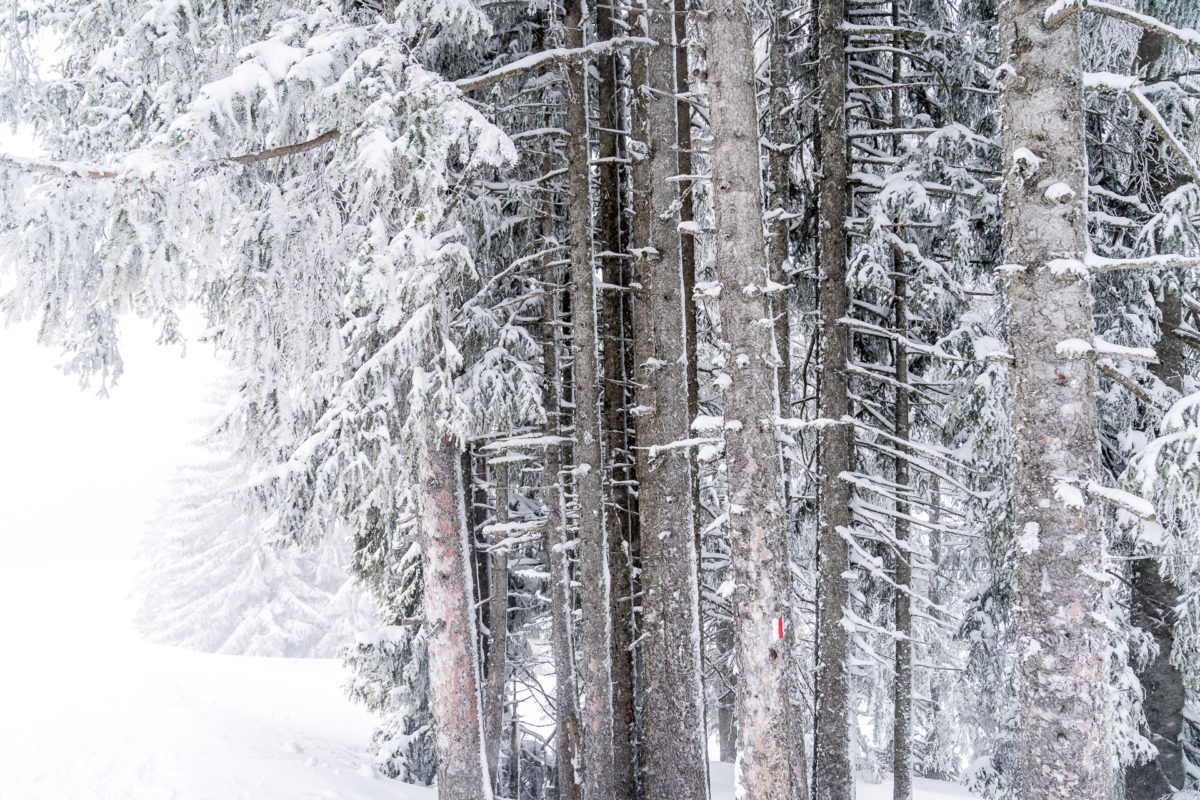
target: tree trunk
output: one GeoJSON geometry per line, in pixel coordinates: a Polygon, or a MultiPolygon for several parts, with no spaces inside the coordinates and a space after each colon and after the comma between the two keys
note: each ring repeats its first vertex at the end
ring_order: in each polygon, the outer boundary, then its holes
{"type": "Polygon", "coordinates": [[[451,438],[439,432],[434,421],[429,419],[424,451],[417,467],[420,496],[420,526],[424,588],[423,612],[427,643],[429,674],[438,678],[430,681],[430,699],[435,723],[438,766],[438,800],[489,800],[492,795],[483,751],[474,596],[465,526],[460,455],[451,438]]]}
{"type": "MultiPolygon", "coordinates": [[[[1158,648],[1156,658],[1137,674],[1144,692],[1145,733],[1158,749],[1158,756],[1149,762],[1130,766],[1125,773],[1125,800],[1155,800],[1183,786],[1186,781],[1181,740],[1185,694],[1181,673],[1169,662],[1174,643],[1175,609],[1181,601],[1180,589],[1162,574],[1156,559],[1149,558],[1133,562],[1130,578],[1133,587],[1131,623],[1151,633],[1158,648]]],[[[1182,395],[1185,364],[1185,342],[1176,332],[1182,322],[1182,300],[1165,285],[1157,305],[1160,312],[1160,335],[1155,347],[1160,363],[1150,366],[1150,371],[1171,388],[1182,395]]],[[[1151,31],[1145,30],[1141,33],[1133,70],[1144,69],[1146,80],[1165,77],[1172,61],[1163,58],[1165,39],[1151,31]]],[[[1149,181],[1160,199],[1190,180],[1184,169],[1152,170],[1149,181]]],[[[1162,144],[1160,136],[1150,136],[1143,145],[1152,155],[1162,144]]]]}
{"type": "Polygon", "coordinates": [[[776,346],[779,355],[778,380],[781,407],[785,416],[789,415],[790,401],[790,352],[789,293],[785,287],[789,284],[788,267],[789,249],[787,212],[790,185],[787,110],[790,95],[787,75],[788,23],[786,0],[773,0],[772,37],[770,48],[770,69],[771,83],[769,111],[770,129],[767,158],[768,211],[772,215],[768,223],[767,254],[771,280],[775,285],[771,294],[776,346]]]}
{"type": "MultiPolygon", "coordinates": [[[[500,743],[502,738],[505,701],[508,603],[508,552],[506,547],[490,551],[488,619],[489,631],[487,657],[487,686],[485,709],[486,752],[489,772],[498,792],[500,743]]],[[[508,522],[508,467],[499,466],[495,475],[495,509],[492,523],[500,527],[508,522]]],[[[491,544],[496,545],[507,537],[502,530],[490,537],[491,544]]]]}
{"type": "MultiPolygon", "coordinates": [[[[910,525],[904,517],[910,513],[910,504],[901,498],[896,504],[895,538],[896,542],[895,581],[897,585],[895,605],[895,630],[896,636],[893,693],[893,800],[912,800],[913,721],[912,628],[911,609],[912,571],[911,552],[908,548],[910,525]]],[[[907,447],[902,443],[908,441],[911,429],[907,342],[908,330],[907,305],[907,283],[900,257],[893,255],[894,324],[899,337],[894,344],[895,377],[897,384],[894,414],[894,431],[900,456],[895,459],[895,481],[900,487],[898,497],[903,498],[910,479],[907,447]]],[[[894,51],[891,55],[892,83],[897,87],[901,84],[902,42],[897,33],[893,38],[894,51]]],[[[898,88],[891,92],[891,119],[893,127],[901,127],[901,96],[898,88]]],[[[898,1],[893,0],[891,9],[892,25],[899,30],[901,23],[898,1]]],[[[894,138],[891,143],[894,155],[897,143],[894,138]]]]}
{"type": "MultiPolygon", "coordinates": [[[[543,482],[543,503],[546,515],[544,542],[550,578],[551,646],[555,670],[556,772],[558,800],[579,800],[581,793],[575,766],[579,761],[581,735],[577,705],[577,679],[573,656],[572,613],[573,606],[562,493],[559,479],[561,468],[561,450],[557,444],[548,444],[545,451],[543,482]]],[[[547,255],[543,268],[544,295],[542,336],[544,385],[543,402],[547,414],[546,433],[550,438],[560,436],[559,368],[557,354],[557,322],[553,290],[559,286],[552,259],[547,255]]],[[[543,243],[547,245],[553,238],[552,214],[548,207],[541,223],[543,243]]]]}
{"type": "MultiPolygon", "coordinates": [[[[1130,579],[1133,589],[1131,623],[1151,633],[1158,648],[1157,656],[1137,675],[1144,692],[1145,733],[1158,749],[1158,756],[1147,763],[1128,766],[1125,775],[1125,800],[1155,800],[1182,787],[1186,781],[1180,737],[1182,732],[1185,691],[1181,674],[1170,661],[1174,640],[1175,610],[1181,599],[1180,589],[1161,573],[1157,559],[1153,556],[1133,562],[1130,579]]],[[[1155,348],[1160,363],[1149,368],[1157,377],[1177,392],[1183,391],[1184,341],[1174,332],[1182,323],[1182,304],[1179,296],[1164,289],[1162,299],[1158,304],[1161,316],[1160,336],[1155,348]]]]}
{"type": "MultiPolygon", "coordinates": [[[[567,68],[566,124],[568,156],[571,282],[572,342],[575,410],[575,468],[579,521],[579,556],[581,615],[581,657],[583,745],[586,765],[582,772],[585,800],[609,800],[614,797],[613,731],[614,725],[611,672],[611,608],[609,558],[602,488],[600,405],[589,167],[590,155],[586,73],[587,61],[576,61],[567,68]]],[[[578,49],[584,44],[581,0],[568,0],[564,9],[565,46],[578,49]]]]}
{"type": "Polygon", "coordinates": [[[770,301],[764,291],[770,282],[762,228],[763,208],[754,78],[753,36],[746,8],[740,0],[714,0],[703,20],[707,52],[713,198],[716,227],[716,256],[722,289],[720,309],[723,338],[729,343],[725,366],[730,382],[725,391],[725,437],[734,607],[735,655],[738,671],[739,792],[756,800],[783,800],[791,796],[786,683],[788,653],[777,627],[784,616],[790,579],[780,463],[773,422],[779,410],[770,301]]]}
{"type": "Polygon", "coordinates": [[[634,270],[634,326],[637,369],[634,412],[641,538],[641,583],[640,676],[644,694],[639,724],[644,795],[648,798],[707,799],[706,740],[700,658],[698,564],[692,503],[692,478],[689,448],[669,446],[689,437],[690,421],[687,404],[685,316],[677,209],[679,201],[678,183],[672,180],[678,170],[673,0],[650,0],[634,21],[658,45],[631,54],[631,79],[634,89],[631,131],[641,150],[633,158],[632,179],[635,195],[633,238],[634,270]]]}
{"type": "Polygon", "coordinates": [[[819,262],[820,266],[819,315],[821,353],[819,415],[824,425],[819,431],[819,496],[817,556],[817,642],[814,786],[816,800],[848,800],[855,795],[849,752],[849,721],[850,699],[848,634],[842,623],[848,596],[848,544],[841,536],[851,528],[851,487],[839,476],[852,468],[853,430],[844,420],[850,412],[845,364],[849,354],[849,334],[840,321],[847,314],[848,298],[846,283],[847,148],[844,110],[846,78],[843,31],[844,0],[821,0],[818,20],[819,82],[823,89],[820,103],[818,141],[821,173],[819,183],[819,262]]]}
{"type": "MultiPolygon", "coordinates": [[[[723,762],[731,763],[735,761],[737,752],[737,728],[736,683],[718,698],[717,715],[717,731],[719,759],[723,762]]],[[[714,638],[718,652],[732,652],[734,648],[733,629],[732,621],[721,621],[717,624],[714,638]]]]}
{"type": "MultiPolygon", "coordinates": [[[[633,800],[638,796],[635,738],[635,710],[632,596],[628,543],[630,535],[633,469],[624,465],[632,459],[626,436],[625,354],[624,303],[625,292],[609,290],[603,297],[602,360],[605,496],[608,506],[604,516],[609,555],[611,614],[614,792],[616,800],[633,800]]],[[[597,210],[597,263],[602,267],[606,284],[625,287],[629,283],[621,223],[623,213],[619,140],[616,132],[623,126],[618,110],[619,60],[613,52],[597,58],[598,81],[597,102],[599,156],[597,210]]],[[[608,3],[595,6],[598,39],[607,40],[614,38],[612,8],[608,3]]]]}
{"type": "MultiPolygon", "coordinates": [[[[903,518],[911,513],[909,503],[901,499],[896,502],[895,538],[896,542],[895,567],[895,630],[896,636],[893,693],[894,720],[893,735],[893,773],[894,777],[893,800],[912,800],[912,749],[913,715],[912,636],[911,599],[907,591],[912,591],[912,567],[909,546],[909,521],[903,518]]],[[[909,450],[902,443],[910,437],[910,400],[908,388],[908,356],[905,338],[908,332],[906,302],[907,282],[902,275],[894,280],[894,324],[900,337],[895,344],[895,377],[897,384],[894,413],[896,446],[902,456],[895,459],[895,482],[898,486],[898,497],[902,498],[910,479],[908,461],[903,456],[909,450]]]]}
{"type": "Polygon", "coordinates": [[[1000,6],[1003,148],[1006,173],[1003,198],[1005,262],[1010,265],[1007,298],[1010,341],[1014,360],[1010,373],[1014,437],[1014,533],[1020,537],[1017,552],[1017,622],[1020,687],[1022,791],[1025,800],[1085,797],[1100,800],[1113,796],[1104,600],[1098,575],[1104,574],[1104,536],[1095,514],[1083,501],[1079,487],[1097,476],[1099,452],[1093,361],[1085,358],[1067,359],[1059,354],[1058,343],[1071,339],[1094,341],[1090,283],[1076,265],[1087,250],[1085,204],[1087,184],[1081,57],[1078,14],[1050,32],[1042,23],[1045,5],[1041,0],[1010,0],[1000,6]],[[1061,203],[1047,200],[1050,186],[1061,203]]]}

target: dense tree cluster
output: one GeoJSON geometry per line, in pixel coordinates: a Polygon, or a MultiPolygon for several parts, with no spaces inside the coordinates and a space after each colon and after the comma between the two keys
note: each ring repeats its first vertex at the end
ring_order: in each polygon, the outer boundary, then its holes
{"type": "Polygon", "coordinates": [[[652,0],[588,5],[579,0],[259,0],[7,0],[0,7],[0,115],[35,132],[44,157],[0,154],[0,250],[14,286],[0,301],[10,319],[35,319],[72,369],[104,386],[120,377],[119,318],[131,312],[155,319],[171,343],[181,307],[198,306],[234,373],[219,427],[225,462],[183,505],[186,535],[164,554],[154,628],[179,641],[195,635],[170,623],[224,607],[195,588],[222,581],[243,606],[254,559],[303,552],[269,574],[297,600],[202,647],[265,651],[311,645],[304,593],[342,591],[319,577],[350,541],[354,574],[375,600],[381,625],[346,642],[352,695],[385,716],[374,740],[382,770],[405,781],[438,783],[440,797],[595,800],[707,798],[708,752],[736,762],[740,796],[762,800],[852,799],[855,775],[894,775],[896,800],[911,799],[913,775],[959,781],[991,798],[1158,798],[1200,780],[1200,668],[1200,153],[1200,5],[1188,0],[652,0]]]}

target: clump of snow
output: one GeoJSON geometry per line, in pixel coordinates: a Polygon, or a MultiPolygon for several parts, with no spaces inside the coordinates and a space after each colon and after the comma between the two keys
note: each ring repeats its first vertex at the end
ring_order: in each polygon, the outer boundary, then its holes
{"type": "Polygon", "coordinates": [[[1022,534],[1018,537],[1017,544],[1021,551],[1027,555],[1031,554],[1040,548],[1040,543],[1039,535],[1040,527],[1037,522],[1029,522],[1024,525],[1022,534]]]}
{"type": "Polygon", "coordinates": [[[1012,156],[1013,165],[1018,174],[1027,179],[1031,178],[1038,170],[1043,160],[1027,147],[1019,147],[1013,151],[1012,156]]]}
{"type": "Polygon", "coordinates": [[[1060,481],[1055,485],[1054,492],[1055,498],[1070,510],[1075,511],[1082,510],[1085,506],[1085,501],[1083,493],[1080,488],[1066,481],[1060,481]]]}
{"type": "Polygon", "coordinates": [[[1058,258],[1047,261],[1046,267],[1054,277],[1061,279],[1076,279],[1088,277],[1088,270],[1085,264],[1078,259],[1058,258]]]}
{"type": "Polygon", "coordinates": [[[974,351],[975,359],[981,361],[1012,360],[1004,343],[995,337],[987,336],[981,336],[974,341],[974,351]]]}
{"type": "Polygon", "coordinates": [[[1082,358],[1093,352],[1094,349],[1092,344],[1084,340],[1076,338],[1071,338],[1059,342],[1056,346],[1056,354],[1062,358],[1071,359],[1082,358]]]}
{"type": "Polygon", "coordinates": [[[1071,202],[1076,196],[1075,191],[1067,184],[1061,182],[1057,182],[1050,185],[1045,191],[1043,196],[1046,201],[1052,204],[1063,204],[1071,202]]]}

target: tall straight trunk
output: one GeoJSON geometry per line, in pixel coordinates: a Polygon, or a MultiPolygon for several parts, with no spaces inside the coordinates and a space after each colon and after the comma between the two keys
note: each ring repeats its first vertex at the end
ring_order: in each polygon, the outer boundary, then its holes
{"type": "Polygon", "coordinates": [[[768,225],[767,254],[771,280],[775,285],[771,294],[776,346],[780,362],[778,366],[780,401],[784,414],[788,416],[790,403],[790,333],[788,291],[784,288],[790,280],[787,273],[789,252],[787,211],[789,194],[789,156],[787,114],[790,92],[787,72],[788,24],[786,0],[773,0],[772,32],[769,60],[770,69],[769,136],[767,159],[768,210],[771,215],[768,225]]]}
{"type": "Polygon", "coordinates": [[[764,291],[770,283],[762,225],[764,214],[755,98],[753,37],[747,9],[742,0],[713,0],[703,21],[707,52],[713,198],[716,227],[716,257],[721,288],[720,309],[723,337],[729,344],[725,365],[730,381],[724,393],[725,437],[734,610],[735,655],[737,669],[739,792],[756,800],[783,800],[791,796],[786,680],[788,652],[777,630],[785,612],[790,575],[780,459],[773,421],[779,414],[770,302],[764,291]]]}
{"type": "MultiPolygon", "coordinates": [[[[787,61],[790,46],[786,0],[773,0],[773,10],[769,60],[770,73],[769,132],[767,147],[767,201],[769,217],[767,225],[767,257],[770,280],[771,313],[774,321],[774,342],[777,361],[777,385],[782,416],[791,416],[791,344],[789,267],[790,249],[789,241],[790,155],[788,112],[790,97],[787,61]]],[[[789,744],[791,763],[792,797],[807,797],[809,793],[802,686],[804,678],[799,658],[789,660],[787,677],[789,744]]],[[[780,451],[785,510],[791,506],[787,480],[788,468],[780,451]]],[[[796,645],[794,639],[795,625],[790,623],[785,628],[785,648],[792,654],[796,645]]],[[[798,620],[800,615],[785,602],[787,620],[798,620]]],[[[793,591],[789,574],[785,597],[790,600],[793,591]]],[[[785,524],[790,528],[790,519],[785,516],[785,524]]]]}
{"type": "MultiPolygon", "coordinates": [[[[907,447],[903,443],[908,441],[911,427],[907,340],[908,332],[907,301],[907,283],[900,257],[893,255],[893,298],[894,323],[898,337],[894,345],[895,378],[897,383],[894,413],[894,430],[899,455],[895,460],[895,481],[899,487],[894,533],[896,542],[895,579],[897,585],[895,605],[895,629],[896,637],[893,688],[893,800],[912,800],[913,728],[912,621],[911,610],[912,568],[909,540],[910,526],[906,517],[910,512],[910,504],[903,498],[910,479],[907,447]]],[[[893,36],[894,51],[891,55],[892,83],[897,87],[901,84],[902,42],[898,33],[893,36]]],[[[891,122],[894,127],[901,127],[901,96],[898,88],[891,92],[891,122]]],[[[893,0],[891,10],[892,25],[898,30],[901,23],[898,1],[893,0]]],[[[893,137],[891,144],[894,152],[897,143],[893,137]]]]}
{"type": "MultiPolygon", "coordinates": [[[[688,0],[674,0],[674,45],[675,85],[678,96],[676,112],[677,120],[677,171],[679,175],[690,175],[694,173],[692,147],[692,105],[688,96],[691,88],[687,40],[688,0]]],[[[698,339],[696,307],[694,300],[696,278],[696,242],[693,234],[680,237],[680,252],[685,344],[685,369],[688,420],[695,420],[699,413],[698,339]]],[[[691,494],[692,520],[697,558],[702,551],[701,532],[706,522],[699,516],[701,508],[699,470],[693,467],[691,471],[691,494]]],[[[696,184],[685,184],[680,199],[679,219],[681,227],[695,219],[693,194],[696,184]]],[[[703,615],[701,611],[699,646],[703,654],[705,645],[703,615]]],[[[706,738],[709,722],[708,708],[704,706],[705,718],[704,726],[706,738]]],[[[704,764],[708,773],[707,752],[704,764]]],[[[732,630],[729,635],[731,645],[732,630]]],[[[703,678],[701,688],[703,698],[703,678]]]]}
{"type": "MultiPolygon", "coordinates": [[[[581,713],[585,763],[583,778],[585,800],[609,800],[614,797],[614,771],[613,748],[614,724],[611,672],[611,603],[608,543],[604,519],[598,362],[589,165],[590,158],[586,62],[571,63],[567,72],[566,125],[567,134],[570,234],[572,341],[576,439],[575,450],[579,527],[579,556],[581,616],[581,674],[583,697],[581,713]]],[[[568,0],[564,8],[565,46],[577,49],[583,45],[582,0],[568,0]]]]}
{"type": "MultiPolygon", "coordinates": [[[[1181,602],[1180,589],[1161,572],[1157,558],[1152,556],[1134,562],[1131,571],[1131,623],[1153,635],[1158,651],[1154,659],[1137,673],[1144,691],[1143,710],[1145,718],[1145,733],[1158,749],[1157,756],[1148,762],[1129,766],[1125,773],[1125,800],[1155,800],[1181,788],[1186,782],[1181,741],[1185,690],[1180,672],[1169,660],[1174,644],[1175,609],[1181,602]]],[[[1182,324],[1182,304],[1179,296],[1164,289],[1158,305],[1161,317],[1159,338],[1155,349],[1160,363],[1149,368],[1157,377],[1177,392],[1183,392],[1184,342],[1175,331],[1182,324]]]]}
{"type": "MultiPolygon", "coordinates": [[[[611,615],[611,672],[613,715],[614,796],[619,800],[634,800],[637,796],[637,759],[635,747],[635,707],[632,600],[628,542],[632,517],[630,510],[632,468],[623,466],[630,452],[626,441],[625,352],[622,305],[625,292],[610,290],[603,295],[601,356],[602,361],[605,500],[607,507],[604,519],[609,555],[611,615]]],[[[598,178],[597,205],[597,259],[607,284],[622,287],[629,284],[621,226],[622,208],[620,153],[618,134],[622,121],[618,112],[619,58],[612,52],[597,57],[598,178]]],[[[597,35],[603,41],[614,37],[613,9],[610,4],[600,4],[595,11],[597,35]]]]}
{"type": "Polygon", "coordinates": [[[660,44],[631,55],[631,81],[634,88],[631,132],[642,148],[633,160],[632,183],[635,194],[633,237],[634,262],[635,422],[641,544],[641,578],[640,679],[644,694],[639,722],[643,792],[647,798],[707,799],[708,789],[700,643],[698,564],[692,503],[692,473],[688,448],[669,445],[689,437],[690,421],[687,403],[685,309],[678,224],[679,183],[673,180],[678,170],[673,0],[649,0],[633,25],[660,44]]]}
{"type": "Polygon", "coordinates": [[[819,212],[819,262],[820,266],[819,315],[821,353],[819,415],[824,425],[819,434],[819,491],[817,561],[817,640],[814,787],[816,800],[848,800],[855,795],[849,750],[850,681],[848,633],[842,622],[848,599],[848,544],[841,536],[851,528],[851,487],[840,476],[852,468],[853,430],[844,420],[850,412],[846,371],[849,349],[849,332],[840,322],[849,309],[846,281],[847,150],[845,113],[846,72],[842,26],[845,14],[844,0],[820,0],[818,22],[819,82],[822,87],[819,114],[818,144],[820,151],[819,212]]]}
{"type": "MultiPolygon", "coordinates": [[[[499,779],[499,754],[502,735],[505,702],[508,605],[508,549],[498,547],[490,551],[488,617],[489,631],[487,657],[487,689],[485,697],[485,723],[487,763],[494,785],[499,779]]],[[[492,522],[499,530],[489,538],[494,547],[507,537],[503,529],[508,520],[508,467],[498,466],[495,475],[495,509],[492,522]]]]}
{"type": "MultiPolygon", "coordinates": [[[[929,516],[929,580],[927,590],[927,597],[931,607],[936,608],[942,604],[941,585],[940,581],[942,556],[941,533],[941,482],[938,476],[934,475],[929,477],[931,505],[929,516]]],[[[921,777],[947,781],[951,776],[942,770],[941,741],[942,731],[939,718],[941,694],[937,680],[931,681],[929,706],[931,714],[926,727],[928,737],[924,745],[927,762],[929,753],[936,757],[934,769],[921,769],[921,777]]]]}
{"type": "MultiPolygon", "coordinates": [[[[561,471],[561,449],[551,441],[545,449],[543,483],[543,503],[546,515],[544,542],[550,578],[551,646],[555,672],[556,771],[558,800],[581,800],[580,782],[576,772],[581,746],[581,735],[577,704],[577,679],[573,654],[572,613],[573,607],[565,525],[565,513],[559,476],[561,471]]],[[[542,337],[544,386],[543,401],[547,417],[545,434],[552,439],[560,435],[559,367],[557,353],[557,320],[554,291],[559,287],[553,262],[548,255],[543,266],[543,287],[544,291],[542,337]]],[[[541,222],[543,244],[547,246],[553,237],[552,213],[548,206],[541,222]]],[[[544,169],[548,172],[551,166],[547,157],[544,169]]]]}
{"type": "Polygon", "coordinates": [[[509,727],[510,745],[510,759],[507,776],[508,782],[506,798],[518,799],[521,779],[521,739],[520,735],[521,727],[519,709],[517,685],[514,683],[511,696],[509,701],[511,709],[509,727]]]}
{"type": "Polygon", "coordinates": [[[1003,198],[1005,262],[1010,265],[1007,304],[1010,342],[1014,359],[1010,372],[1014,439],[1014,532],[1021,537],[1017,553],[1017,624],[1020,685],[1022,796],[1026,799],[1081,797],[1099,800],[1113,796],[1105,609],[1099,575],[1104,574],[1104,535],[1094,512],[1083,500],[1079,488],[1097,476],[1099,452],[1093,361],[1059,355],[1059,343],[1071,339],[1092,343],[1094,332],[1090,283],[1079,263],[1087,250],[1086,208],[1087,181],[1080,39],[1077,14],[1051,31],[1042,24],[1046,4],[1040,0],[1011,0],[1000,5],[1003,150],[1006,173],[1003,198]]]}
{"type": "MultiPolygon", "coordinates": [[[[912,634],[911,599],[908,593],[912,588],[912,567],[909,546],[910,523],[904,517],[910,514],[910,505],[905,499],[898,499],[896,503],[895,537],[896,541],[895,562],[895,632],[896,636],[893,687],[894,724],[893,729],[893,771],[894,779],[893,800],[912,800],[913,677],[912,672],[912,634]]],[[[895,345],[895,378],[897,383],[894,413],[894,431],[900,456],[895,459],[895,482],[898,486],[898,498],[902,498],[910,480],[906,443],[910,435],[910,399],[908,387],[908,353],[905,341],[908,331],[906,304],[907,280],[901,275],[894,280],[894,322],[898,336],[895,345]]]]}
{"type": "Polygon", "coordinates": [[[429,674],[439,676],[430,682],[430,699],[435,725],[439,800],[490,800],[492,793],[483,750],[474,596],[462,493],[463,479],[460,454],[452,439],[438,431],[434,420],[428,420],[424,451],[418,465],[418,476],[424,590],[423,617],[426,632],[429,674]]]}

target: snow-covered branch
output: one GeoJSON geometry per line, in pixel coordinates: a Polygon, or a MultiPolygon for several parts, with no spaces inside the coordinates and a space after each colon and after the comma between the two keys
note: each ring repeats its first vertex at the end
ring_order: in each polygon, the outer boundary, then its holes
{"type": "Polygon", "coordinates": [[[1152,504],[1143,498],[1121,490],[1104,486],[1094,481],[1089,481],[1084,488],[1085,492],[1092,498],[1097,499],[1121,509],[1147,522],[1153,522],[1157,520],[1157,514],[1152,504]]]}
{"type": "Polygon", "coordinates": [[[1173,40],[1185,47],[1200,53],[1200,32],[1190,29],[1173,27],[1153,17],[1128,9],[1095,0],[1059,0],[1047,8],[1043,18],[1044,25],[1048,28],[1054,28],[1079,11],[1086,9],[1135,25],[1156,34],[1173,40]]]}
{"type": "Polygon", "coordinates": [[[454,85],[464,93],[484,88],[508,79],[522,75],[541,68],[606,54],[619,48],[653,46],[657,43],[652,39],[645,37],[623,36],[596,42],[577,48],[557,48],[534,53],[486,73],[457,80],[454,85]]]}
{"type": "MultiPolygon", "coordinates": [[[[114,179],[119,177],[124,170],[94,165],[51,162],[0,154],[0,167],[7,167],[26,172],[36,172],[88,179],[114,179]]],[[[244,165],[298,154],[314,149],[339,138],[342,132],[337,129],[331,129],[309,140],[274,148],[204,161],[192,167],[197,171],[224,167],[234,163],[244,165]]]]}
{"type": "Polygon", "coordinates": [[[1139,269],[1158,269],[1191,268],[1200,267],[1200,257],[1175,254],[1167,254],[1155,255],[1133,258],[1108,258],[1089,253],[1084,260],[1088,269],[1091,273],[1139,269]]]}

